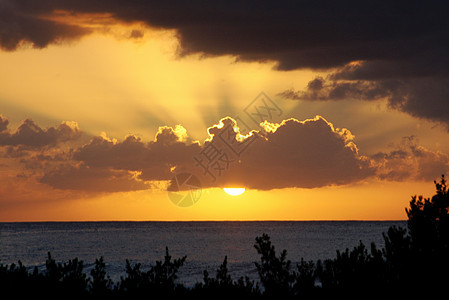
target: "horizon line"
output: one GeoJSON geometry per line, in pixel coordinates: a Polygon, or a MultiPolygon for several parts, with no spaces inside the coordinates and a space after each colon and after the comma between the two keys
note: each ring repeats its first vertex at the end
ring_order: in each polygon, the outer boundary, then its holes
{"type": "Polygon", "coordinates": [[[407,221],[407,219],[332,219],[322,219],[300,220],[288,220],[270,219],[265,220],[64,220],[49,220],[27,221],[0,221],[0,223],[108,223],[117,222],[130,223],[134,222],[136,223],[140,222],[169,223],[173,223],[204,222],[204,223],[208,222],[212,223],[213,222],[400,222],[407,221]]]}

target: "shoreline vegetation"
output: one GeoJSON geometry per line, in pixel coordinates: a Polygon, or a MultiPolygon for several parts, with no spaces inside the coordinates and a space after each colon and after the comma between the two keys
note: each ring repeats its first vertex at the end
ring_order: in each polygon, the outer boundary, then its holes
{"type": "Polygon", "coordinates": [[[75,258],[66,262],[58,262],[48,253],[45,270],[40,272],[36,266],[32,272],[21,263],[6,265],[0,264],[0,290],[3,295],[69,298],[143,298],[182,297],[208,298],[215,297],[226,298],[233,297],[258,298],[307,298],[343,296],[354,296],[358,297],[439,295],[446,292],[449,276],[449,195],[444,174],[439,182],[435,182],[436,194],[430,198],[413,196],[406,211],[407,217],[407,228],[392,226],[383,235],[385,246],[379,250],[373,242],[368,248],[361,242],[351,250],[337,251],[335,259],[311,261],[302,260],[294,265],[287,258],[287,249],[278,253],[267,234],[256,237],[254,246],[261,259],[255,263],[259,278],[258,282],[251,280],[246,276],[234,280],[229,274],[226,256],[214,275],[204,271],[203,282],[198,282],[192,287],[187,287],[177,282],[179,270],[183,265],[188,257],[172,259],[167,248],[163,260],[155,262],[148,271],[141,270],[141,263],[132,264],[126,259],[125,268],[126,274],[115,283],[106,273],[106,265],[102,257],[96,259],[94,268],[87,274],[83,272],[84,262],[75,258]]]}

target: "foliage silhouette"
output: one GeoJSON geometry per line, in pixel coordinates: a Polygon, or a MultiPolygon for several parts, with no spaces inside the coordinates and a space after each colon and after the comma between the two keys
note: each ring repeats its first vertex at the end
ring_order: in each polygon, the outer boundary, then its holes
{"type": "Polygon", "coordinates": [[[96,259],[95,263],[95,267],[91,270],[90,274],[92,278],[89,287],[92,295],[97,296],[105,296],[109,295],[114,286],[113,282],[109,276],[106,277],[106,265],[102,256],[100,259],[96,259]]]}
{"type": "Polygon", "coordinates": [[[217,270],[215,278],[209,276],[207,269],[203,273],[203,283],[197,283],[193,289],[195,297],[207,298],[219,296],[220,298],[238,296],[253,297],[260,296],[259,286],[252,281],[247,276],[241,277],[236,281],[233,280],[229,274],[227,264],[227,256],[225,256],[224,261],[217,270]]]}
{"type": "Polygon", "coordinates": [[[147,271],[142,271],[140,262],[133,265],[128,259],[125,265],[126,276],[115,284],[106,273],[106,265],[102,257],[96,260],[89,278],[83,271],[84,263],[76,258],[64,263],[58,262],[48,253],[44,271],[40,272],[36,266],[31,273],[20,261],[16,264],[6,265],[0,264],[0,290],[6,295],[37,297],[76,298],[126,298],[130,297],[141,298],[149,296],[158,298],[175,296],[184,298],[188,296],[199,298],[223,297],[227,298],[241,296],[246,298],[275,297],[295,297],[310,298],[318,296],[355,295],[365,294],[383,296],[387,295],[414,296],[421,292],[428,296],[445,292],[446,285],[449,280],[449,203],[449,196],[444,175],[439,182],[435,182],[436,194],[431,198],[413,196],[406,211],[408,219],[407,229],[393,226],[383,233],[384,247],[379,250],[373,242],[369,249],[361,242],[351,250],[337,251],[335,258],[317,262],[300,260],[294,269],[285,249],[278,256],[269,236],[265,233],[255,239],[254,247],[260,256],[260,261],[255,263],[262,289],[259,288],[259,283],[252,281],[246,276],[234,281],[229,274],[227,256],[217,270],[215,277],[210,277],[208,272],[204,271],[204,280],[190,289],[177,282],[179,269],[185,264],[186,256],[172,260],[167,247],[163,261],[158,261],[147,271]]]}
{"type": "Polygon", "coordinates": [[[315,271],[315,263],[312,261],[305,261],[302,257],[299,264],[297,264],[297,272],[293,272],[294,280],[293,288],[292,293],[298,295],[303,296],[307,296],[312,294],[316,289],[315,283],[316,281],[317,275],[315,271]]]}
{"type": "Polygon", "coordinates": [[[424,286],[437,290],[449,282],[449,276],[447,271],[449,267],[449,195],[444,174],[439,182],[434,181],[436,188],[436,193],[432,198],[413,197],[410,203],[410,208],[406,210],[408,218],[408,228],[410,235],[410,245],[411,255],[414,262],[414,273],[420,276],[424,286]]]}
{"type": "Polygon", "coordinates": [[[178,278],[177,273],[179,269],[184,263],[186,259],[186,256],[176,259],[172,262],[167,246],[164,261],[156,261],[155,265],[151,267],[149,271],[145,272],[141,271],[141,263],[136,263],[135,265],[131,265],[130,261],[126,259],[126,265],[125,269],[127,275],[124,279],[123,276],[118,286],[119,293],[124,295],[128,294],[133,296],[148,293],[160,295],[169,295],[182,294],[184,291],[184,287],[175,283],[176,279],[178,278]]]}
{"type": "Polygon", "coordinates": [[[383,256],[385,260],[385,271],[388,275],[386,279],[388,286],[398,288],[411,280],[411,276],[413,268],[412,263],[413,259],[411,253],[411,240],[406,229],[399,227],[393,226],[388,229],[387,233],[383,233],[383,236],[385,245],[382,251],[383,256]]]}
{"type": "Polygon", "coordinates": [[[179,269],[185,262],[186,256],[171,261],[171,257],[169,254],[167,246],[166,248],[166,253],[164,258],[164,262],[157,261],[155,266],[152,267],[149,272],[149,277],[151,285],[160,289],[167,292],[174,291],[177,287],[175,281],[178,277],[177,273],[179,269]]]}
{"type": "Polygon", "coordinates": [[[287,260],[287,252],[285,248],[277,258],[275,248],[271,243],[270,238],[267,234],[264,234],[260,237],[256,237],[256,243],[254,246],[257,251],[261,256],[261,261],[255,263],[261,282],[265,289],[265,294],[269,296],[287,294],[291,292],[294,278],[291,272],[291,261],[287,260]]]}

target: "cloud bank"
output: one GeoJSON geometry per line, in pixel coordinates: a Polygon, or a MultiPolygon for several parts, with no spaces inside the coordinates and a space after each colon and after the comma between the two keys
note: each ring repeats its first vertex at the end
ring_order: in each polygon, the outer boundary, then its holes
{"type": "Polygon", "coordinates": [[[162,126],[152,141],[146,142],[132,134],[120,141],[104,136],[92,136],[87,142],[79,137],[85,134],[72,122],[63,122],[59,126],[43,129],[27,118],[14,132],[8,128],[8,119],[0,116],[0,150],[2,169],[7,169],[9,178],[14,175],[17,181],[33,181],[55,190],[77,191],[83,193],[112,193],[152,189],[162,182],[167,186],[174,175],[186,172],[191,173],[198,177],[204,188],[242,186],[251,189],[266,190],[288,188],[316,188],[335,185],[347,185],[374,178],[391,181],[430,180],[449,170],[449,158],[447,154],[427,149],[419,145],[415,137],[406,137],[389,152],[379,152],[372,156],[362,155],[354,141],[355,137],[348,129],[336,127],[321,116],[301,121],[292,118],[278,123],[263,122],[261,130],[242,135],[235,120],[229,117],[208,128],[209,138],[201,142],[191,140],[185,128],[179,125],[174,128],[162,126]]]}

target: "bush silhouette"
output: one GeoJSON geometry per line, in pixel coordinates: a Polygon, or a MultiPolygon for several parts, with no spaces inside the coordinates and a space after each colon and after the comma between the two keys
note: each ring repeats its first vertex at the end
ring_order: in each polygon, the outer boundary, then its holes
{"type": "Polygon", "coordinates": [[[206,269],[203,273],[204,275],[203,281],[204,279],[204,288],[215,289],[227,289],[233,286],[233,281],[228,273],[227,262],[227,256],[225,256],[223,263],[222,263],[217,271],[216,276],[215,278],[211,278],[210,279],[209,274],[206,269]]]}
{"type": "Polygon", "coordinates": [[[126,266],[125,268],[127,277],[122,277],[118,288],[121,293],[135,295],[146,293],[153,293],[159,295],[165,294],[166,295],[171,295],[182,291],[182,285],[175,285],[175,280],[178,278],[177,273],[180,267],[184,264],[186,257],[179,258],[172,261],[167,246],[164,261],[156,261],[155,265],[151,267],[149,271],[145,272],[141,271],[141,263],[136,263],[135,265],[131,265],[130,261],[126,259],[126,266]]]}
{"type": "Polygon", "coordinates": [[[89,281],[87,278],[85,273],[83,273],[83,261],[79,261],[77,257],[72,260],[70,260],[66,263],[57,263],[51,256],[50,252],[48,252],[48,257],[46,261],[46,272],[44,276],[45,283],[54,287],[53,292],[56,294],[63,293],[68,293],[73,296],[77,295],[79,296],[83,295],[87,293],[87,288],[89,281]]]}
{"type": "Polygon", "coordinates": [[[411,255],[414,262],[413,266],[416,273],[427,287],[440,287],[449,280],[448,272],[441,272],[441,270],[448,270],[449,264],[449,196],[444,175],[442,175],[440,182],[434,182],[436,187],[436,193],[432,198],[413,197],[410,203],[410,208],[406,210],[408,218],[408,227],[410,235],[410,241],[411,255]]]}
{"type": "Polygon", "coordinates": [[[100,259],[96,259],[95,263],[95,267],[90,272],[92,278],[90,282],[90,289],[91,293],[95,296],[104,296],[108,295],[113,288],[113,282],[109,276],[106,277],[106,265],[102,256],[100,259]]]}
{"type": "Polygon", "coordinates": [[[166,246],[166,253],[164,258],[164,262],[160,261],[157,261],[155,266],[151,267],[151,268],[148,274],[151,285],[163,291],[168,292],[174,291],[177,286],[175,282],[178,277],[177,272],[178,274],[179,269],[185,262],[186,256],[176,259],[173,262],[166,246]]]}
{"type": "Polygon", "coordinates": [[[393,226],[388,229],[387,233],[383,233],[383,236],[385,245],[382,251],[383,256],[385,260],[386,274],[388,274],[386,280],[389,287],[404,288],[404,284],[412,279],[411,276],[413,268],[411,262],[413,261],[411,253],[411,240],[406,229],[399,227],[393,226]]]}
{"type": "Polygon", "coordinates": [[[416,254],[431,255],[436,255],[438,256],[446,254],[449,247],[449,196],[444,176],[443,174],[440,182],[435,182],[437,192],[432,198],[412,197],[410,204],[410,208],[406,210],[408,218],[408,227],[410,232],[412,245],[416,254]]]}
{"type": "Polygon", "coordinates": [[[334,259],[328,259],[323,262],[320,259],[317,263],[316,274],[324,290],[349,294],[347,293],[374,292],[380,288],[385,287],[385,275],[386,265],[382,255],[382,251],[377,249],[375,244],[371,244],[370,252],[360,240],[359,246],[354,247],[350,252],[348,248],[344,252],[337,251],[337,257],[334,259]]]}
{"type": "Polygon", "coordinates": [[[204,271],[203,283],[198,283],[195,285],[194,292],[195,296],[199,296],[202,298],[221,297],[219,298],[238,296],[253,297],[261,295],[257,284],[256,286],[247,276],[241,277],[236,281],[233,280],[229,274],[227,263],[227,256],[225,256],[224,261],[217,270],[215,278],[209,276],[207,270],[204,271]]]}
{"type": "Polygon", "coordinates": [[[256,237],[256,243],[254,246],[259,254],[261,255],[261,259],[260,263],[256,262],[255,264],[262,284],[265,290],[265,295],[278,295],[287,294],[291,292],[293,282],[294,278],[291,272],[291,261],[287,260],[287,252],[285,248],[277,258],[275,248],[271,243],[270,238],[267,234],[264,234],[260,237],[256,237]]]}
{"type": "Polygon", "coordinates": [[[297,264],[297,272],[294,272],[294,278],[293,293],[302,296],[307,296],[312,294],[316,290],[316,286],[315,284],[317,276],[317,272],[315,270],[315,263],[312,261],[305,261],[302,257],[299,264],[297,264]]]}

